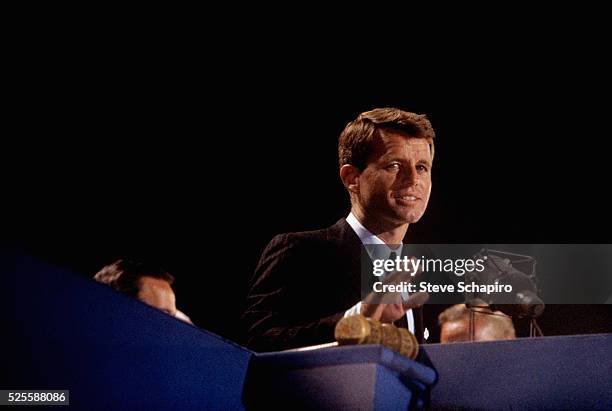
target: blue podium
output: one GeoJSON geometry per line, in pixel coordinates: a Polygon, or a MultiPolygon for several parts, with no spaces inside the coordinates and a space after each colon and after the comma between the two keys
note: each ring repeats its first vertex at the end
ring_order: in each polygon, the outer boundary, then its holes
{"type": "Polygon", "coordinates": [[[245,404],[252,408],[267,408],[271,406],[294,409],[315,409],[406,410],[410,408],[421,408],[427,403],[429,387],[436,382],[435,370],[404,357],[380,345],[364,345],[327,348],[307,351],[294,351],[259,354],[252,360],[245,390],[245,404]]]}
{"type": "Polygon", "coordinates": [[[601,410],[612,409],[612,334],[600,334],[533,338],[505,341],[426,345],[422,347],[427,360],[438,373],[439,379],[431,394],[431,407],[436,409],[538,410],[542,409],[559,410],[570,409],[601,410]]]}
{"type": "Polygon", "coordinates": [[[612,334],[584,336],[549,337],[511,341],[423,346],[416,363],[380,346],[335,347],[316,350],[257,354],[227,340],[179,321],[95,282],[20,254],[0,250],[0,271],[3,282],[0,298],[3,333],[3,357],[0,369],[0,389],[70,389],[70,409],[95,410],[187,410],[210,409],[230,410],[287,407],[294,409],[401,409],[425,407],[433,409],[612,409],[612,334]]]}

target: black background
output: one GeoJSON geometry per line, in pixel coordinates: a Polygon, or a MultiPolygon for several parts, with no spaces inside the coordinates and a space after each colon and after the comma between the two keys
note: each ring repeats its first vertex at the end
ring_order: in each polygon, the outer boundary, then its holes
{"type": "Polygon", "coordinates": [[[12,124],[4,137],[3,176],[4,242],[90,277],[102,266],[122,256],[157,261],[176,276],[177,305],[198,325],[233,339],[240,339],[239,319],[247,283],[264,246],[275,233],[326,227],[348,213],[350,204],[338,177],[336,141],[345,124],[363,111],[386,105],[427,114],[437,132],[432,195],[425,218],[409,229],[409,238],[429,243],[609,243],[608,168],[609,88],[599,59],[582,59],[580,72],[566,66],[568,54],[547,55],[536,61],[537,49],[521,61],[503,53],[474,61],[471,55],[443,57],[435,63],[422,57],[417,64],[400,64],[392,58],[374,58],[375,54],[346,55],[339,49],[332,60],[312,50],[261,52],[248,47],[212,54],[206,49],[197,53],[141,59],[134,47],[120,53],[85,53],[67,62],[41,56],[37,64],[24,64],[7,112],[12,124]],[[363,61],[374,63],[375,69],[364,68],[363,61]]]}

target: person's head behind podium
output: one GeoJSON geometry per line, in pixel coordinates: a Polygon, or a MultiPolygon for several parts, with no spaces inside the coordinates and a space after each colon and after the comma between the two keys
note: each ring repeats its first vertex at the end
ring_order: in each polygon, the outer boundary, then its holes
{"type": "Polygon", "coordinates": [[[143,263],[128,260],[120,259],[111,264],[104,267],[94,276],[94,280],[108,285],[120,292],[136,298],[145,303],[161,310],[172,316],[176,316],[177,312],[176,306],[175,295],[171,286],[174,281],[174,277],[169,273],[160,267],[143,263]]]}
{"type": "Polygon", "coordinates": [[[352,211],[361,222],[372,231],[383,232],[417,222],[425,212],[431,192],[431,171],[434,153],[434,141],[435,133],[426,116],[403,111],[395,108],[378,108],[361,114],[353,121],[346,126],[339,139],[339,154],[340,176],[350,196],[352,211]]]}
{"type": "Polygon", "coordinates": [[[442,343],[462,342],[471,341],[470,330],[470,310],[473,314],[474,341],[489,341],[513,339],[516,338],[515,331],[511,318],[500,311],[492,311],[486,303],[482,302],[475,306],[469,307],[465,304],[457,304],[448,308],[439,315],[438,320],[441,328],[440,341],[442,343]]]}

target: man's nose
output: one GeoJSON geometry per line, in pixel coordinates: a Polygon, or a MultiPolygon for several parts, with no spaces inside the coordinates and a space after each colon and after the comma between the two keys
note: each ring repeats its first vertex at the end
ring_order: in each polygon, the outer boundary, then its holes
{"type": "Polygon", "coordinates": [[[402,185],[403,184],[405,184],[409,186],[414,186],[418,184],[419,180],[419,175],[414,165],[409,165],[411,166],[407,166],[402,169],[402,173],[400,175],[402,185]]]}

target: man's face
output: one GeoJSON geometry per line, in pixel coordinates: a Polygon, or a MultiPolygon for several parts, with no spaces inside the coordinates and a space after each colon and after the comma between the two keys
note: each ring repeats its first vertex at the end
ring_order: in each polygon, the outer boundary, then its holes
{"type": "Polygon", "coordinates": [[[381,131],[380,136],[375,138],[373,144],[373,151],[368,161],[367,167],[362,171],[359,177],[359,190],[357,196],[357,201],[365,214],[378,220],[383,224],[398,225],[408,224],[417,222],[425,212],[431,192],[431,172],[432,162],[431,153],[428,141],[423,138],[414,138],[404,133],[392,131],[381,131]]]}
{"type": "Polygon", "coordinates": [[[175,295],[169,283],[165,280],[146,276],[139,279],[139,291],[137,297],[140,301],[157,308],[167,313],[172,316],[176,315],[175,295]]]}

